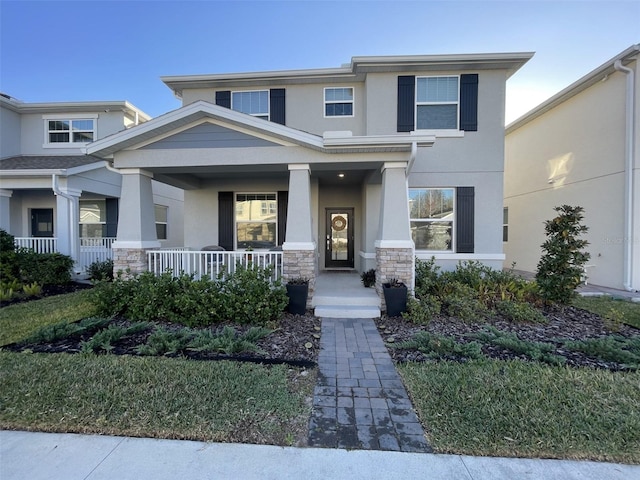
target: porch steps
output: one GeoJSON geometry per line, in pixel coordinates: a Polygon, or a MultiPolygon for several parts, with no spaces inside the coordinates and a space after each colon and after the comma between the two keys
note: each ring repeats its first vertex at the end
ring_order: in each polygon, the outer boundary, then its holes
{"type": "Polygon", "coordinates": [[[329,273],[323,272],[317,277],[315,293],[312,300],[315,316],[329,318],[373,318],[380,317],[381,301],[373,288],[364,288],[357,273],[348,272],[338,273],[329,273]]]}

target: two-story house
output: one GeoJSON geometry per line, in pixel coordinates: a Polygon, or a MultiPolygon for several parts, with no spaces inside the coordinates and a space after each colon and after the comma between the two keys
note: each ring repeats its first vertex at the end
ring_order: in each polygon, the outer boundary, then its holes
{"type": "Polygon", "coordinates": [[[195,251],[212,244],[231,251],[267,251],[282,247],[283,278],[306,277],[311,280],[311,293],[317,275],[337,269],[361,271],[376,268],[378,289],[392,276],[412,285],[415,257],[434,258],[445,268],[452,268],[461,260],[477,260],[496,268],[502,267],[502,211],[505,81],[533,56],[529,53],[490,54],[354,57],[349,65],[325,69],[162,77],[164,82],[183,103],[182,107],[135,127],[88,144],[87,154],[110,161],[123,174],[122,201],[131,207],[121,213],[115,250],[117,268],[146,268],[147,251],[158,247],[152,215],[151,178],[185,189],[184,245],[195,251]]]}
{"type": "Polygon", "coordinates": [[[640,73],[638,69],[640,45],[632,45],[507,126],[505,164],[505,249],[507,263],[516,262],[516,268],[531,272],[535,271],[542,252],[540,246],[545,240],[543,222],[555,216],[554,207],[565,204],[584,207],[584,224],[590,229],[584,237],[590,244],[587,249],[592,254],[585,271],[589,283],[615,289],[640,290],[640,73]]]}
{"type": "MultiPolygon", "coordinates": [[[[76,261],[76,271],[81,272],[91,261],[109,259],[111,242],[116,237],[119,212],[124,208],[120,202],[121,176],[105,159],[85,154],[82,148],[94,141],[145,123],[151,119],[143,112],[126,101],[99,102],[25,103],[5,95],[0,96],[0,227],[14,236],[19,246],[32,248],[40,252],[60,252],[72,256],[76,261]]],[[[164,244],[180,246],[183,242],[182,213],[183,191],[154,181],[153,198],[158,237],[164,244]]]]}

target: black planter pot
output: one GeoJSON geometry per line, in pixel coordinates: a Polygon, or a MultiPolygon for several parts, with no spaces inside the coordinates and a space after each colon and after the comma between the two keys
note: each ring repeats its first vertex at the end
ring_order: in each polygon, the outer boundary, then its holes
{"type": "Polygon", "coordinates": [[[293,314],[303,315],[306,314],[306,307],[308,295],[308,284],[298,285],[291,285],[287,284],[286,287],[287,291],[287,295],[289,298],[288,311],[293,314]]]}
{"type": "Polygon", "coordinates": [[[387,315],[390,317],[398,316],[405,312],[407,307],[407,296],[408,290],[406,286],[396,287],[390,287],[389,284],[383,284],[383,290],[386,306],[387,315]]]}

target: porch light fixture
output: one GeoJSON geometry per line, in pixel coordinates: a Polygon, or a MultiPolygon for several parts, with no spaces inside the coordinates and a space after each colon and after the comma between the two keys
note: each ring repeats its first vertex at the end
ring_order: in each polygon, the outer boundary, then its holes
{"type": "Polygon", "coordinates": [[[338,177],[340,178],[344,178],[345,176],[345,174],[343,173],[338,173],[338,177]]]}

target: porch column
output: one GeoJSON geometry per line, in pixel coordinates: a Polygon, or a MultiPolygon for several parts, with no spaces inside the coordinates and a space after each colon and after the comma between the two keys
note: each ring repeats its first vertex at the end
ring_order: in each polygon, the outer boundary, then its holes
{"type": "Polygon", "coordinates": [[[152,188],[152,174],[140,169],[122,169],[122,182],[118,223],[117,238],[113,245],[114,272],[122,271],[136,274],[147,270],[147,250],[159,248],[160,244],[157,239],[155,224],[155,213],[152,188]]]}
{"type": "Polygon", "coordinates": [[[10,205],[10,199],[12,195],[12,190],[0,189],[0,229],[4,230],[9,233],[11,232],[10,205]]]}
{"type": "Polygon", "coordinates": [[[57,251],[63,254],[71,256],[76,264],[79,259],[79,223],[80,219],[79,210],[79,201],[82,191],[78,190],[60,187],[59,190],[60,193],[56,193],[56,221],[54,225],[55,236],[57,239],[57,251]]]}
{"type": "Polygon", "coordinates": [[[409,215],[406,169],[406,162],[388,162],[382,166],[382,186],[378,240],[375,242],[376,252],[376,289],[384,304],[382,285],[390,279],[395,278],[403,282],[413,291],[414,277],[414,243],[411,237],[409,215]]]}
{"type": "Polygon", "coordinates": [[[283,245],[283,276],[284,280],[301,277],[309,279],[309,294],[307,307],[311,307],[311,302],[315,288],[315,279],[317,275],[317,265],[316,244],[313,239],[312,224],[310,169],[309,164],[290,164],[289,169],[289,185],[287,214],[286,235],[283,245]]]}

